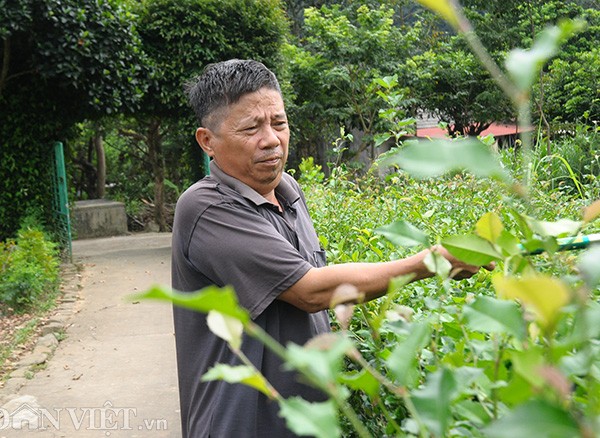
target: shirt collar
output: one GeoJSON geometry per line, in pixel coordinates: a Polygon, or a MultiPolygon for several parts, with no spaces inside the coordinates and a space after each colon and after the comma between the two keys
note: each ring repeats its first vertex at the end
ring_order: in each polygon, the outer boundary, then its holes
{"type": "MultiPolygon", "coordinates": [[[[272,204],[265,198],[253,189],[241,181],[227,174],[219,168],[215,161],[211,160],[209,165],[210,169],[210,173],[218,182],[222,183],[231,188],[247,199],[251,201],[258,206],[265,204],[272,204]]],[[[286,200],[291,205],[297,201],[301,197],[288,178],[293,178],[284,172],[279,185],[275,188],[275,192],[286,200]]]]}

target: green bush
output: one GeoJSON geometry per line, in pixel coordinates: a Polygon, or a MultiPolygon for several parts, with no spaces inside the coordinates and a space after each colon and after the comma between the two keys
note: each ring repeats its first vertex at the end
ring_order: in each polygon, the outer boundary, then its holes
{"type": "MultiPolygon", "coordinates": [[[[480,428],[498,415],[496,404],[505,410],[523,400],[507,395],[518,386],[519,373],[510,370],[509,356],[521,354],[504,337],[494,335],[487,337],[468,323],[469,313],[488,302],[499,305],[491,283],[492,273],[482,271],[471,279],[449,284],[438,279],[408,284],[384,298],[360,305],[350,322],[349,331],[357,349],[367,362],[393,381],[410,389],[420,398],[418,388],[437,370],[452,369],[466,381],[453,383],[464,393],[451,401],[453,419],[450,436],[481,436],[480,428]],[[393,353],[403,349],[406,359],[397,358],[397,363],[406,365],[406,373],[394,373],[385,365],[393,363],[390,358],[393,353]],[[492,389],[496,381],[510,385],[508,390],[492,389]]],[[[389,176],[387,182],[370,174],[358,180],[350,180],[342,169],[332,169],[332,176],[323,182],[314,177],[319,169],[306,160],[302,164],[304,174],[314,176],[303,179],[303,188],[322,244],[328,253],[328,261],[333,264],[355,261],[383,261],[407,256],[421,249],[396,247],[373,230],[399,220],[410,222],[437,240],[475,228],[479,218],[489,211],[496,212],[507,225],[511,219],[504,214],[509,208],[506,196],[494,181],[478,179],[463,173],[431,180],[418,180],[401,173],[389,176]]],[[[418,427],[406,407],[404,399],[382,385],[371,394],[361,390],[353,391],[348,400],[362,422],[373,436],[391,436],[401,429],[410,436],[419,434],[418,427]]],[[[538,207],[545,220],[556,221],[562,217],[579,218],[582,201],[558,189],[552,190],[537,183],[534,187],[532,203],[538,207]]],[[[551,256],[561,261],[553,265],[547,256],[539,256],[532,261],[541,270],[567,276],[573,269],[578,253],[562,253],[551,256]]],[[[568,338],[576,325],[577,311],[565,312],[557,333],[558,338],[568,338]]],[[[341,374],[349,383],[367,378],[361,366],[348,359],[341,374]]],[[[586,402],[597,386],[595,382],[580,384],[578,391],[579,401],[584,400],[577,409],[586,409],[593,401],[586,402]]],[[[347,419],[342,417],[342,436],[355,436],[347,419]]],[[[600,289],[593,292],[596,298],[600,289]]]]}
{"type": "Polygon", "coordinates": [[[0,306],[10,308],[16,311],[23,311],[29,308],[46,293],[55,291],[59,281],[59,255],[55,244],[48,239],[44,232],[39,226],[30,225],[21,227],[15,240],[9,240],[0,244],[0,306]]]}

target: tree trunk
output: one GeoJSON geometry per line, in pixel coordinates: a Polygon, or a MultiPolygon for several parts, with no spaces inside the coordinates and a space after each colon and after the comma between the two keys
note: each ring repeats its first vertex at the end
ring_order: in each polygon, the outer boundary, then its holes
{"type": "Polygon", "coordinates": [[[98,199],[101,199],[105,197],[106,178],[106,162],[104,146],[103,141],[103,129],[97,125],[92,140],[94,147],[97,160],[96,173],[96,194],[98,199]]]}
{"type": "Polygon", "coordinates": [[[3,39],[3,56],[2,65],[0,69],[0,96],[2,95],[8,76],[9,69],[10,63],[10,51],[11,49],[10,44],[10,40],[7,36],[7,38],[3,39]]]}
{"type": "Polygon", "coordinates": [[[164,157],[162,151],[162,139],[160,133],[161,120],[158,118],[152,118],[148,128],[147,142],[148,146],[148,155],[152,168],[154,180],[154,218],[159,227],[160,232],[168,231],[168,227],[166,217],[165,201],[164,196],[164,178],[165,170],[164,157]]]}

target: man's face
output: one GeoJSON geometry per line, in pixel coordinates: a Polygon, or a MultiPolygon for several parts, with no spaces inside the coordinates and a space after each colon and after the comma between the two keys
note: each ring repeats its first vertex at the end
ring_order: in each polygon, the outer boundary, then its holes
{"type": "Polygon", "coordinates": [[[215,129],[201,128],[197,130],[196,137],[199,143],[208,155],[212,157],[224,172],[248,185],[262,195],[270,195],[279,182],[287,159],[290,134],[283,101],[279,93],[274,90],[263,88],[255,92],[244,95],[238,102],[215,114],[215,129]]]}

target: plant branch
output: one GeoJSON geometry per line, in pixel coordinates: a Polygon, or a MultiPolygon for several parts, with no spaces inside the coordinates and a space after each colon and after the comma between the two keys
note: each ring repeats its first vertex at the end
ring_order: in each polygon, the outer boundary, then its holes
{"type": "Polygon", "coordinates": [[[144,135],[130,129],[125,129],[121,128],[123,129],[119,129],[119,134],[133,139],[137,141],[141,141],[142,142],[147,143],[148,138],[144,135]]]}
{"type": "Polygon", "coordinates": [[[10,60],[10,39],[6,37],[3,41],[3,55],[2,66],[0,72],[0,96],[1,96],[7,80],[9,68],[10,60]]]}

